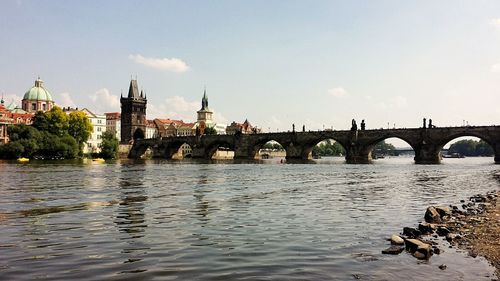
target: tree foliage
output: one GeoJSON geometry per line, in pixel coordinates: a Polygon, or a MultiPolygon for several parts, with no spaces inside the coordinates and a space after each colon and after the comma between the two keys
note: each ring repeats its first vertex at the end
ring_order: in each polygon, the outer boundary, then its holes
{"type": "Polygon", "coordinates": [[[81,154],[83,148],[82,144],[86,141],[90,135],[92,128],[88,119],[84,118],[81,114],[86,115],[82,112],[75,114],[71,118],[58,107],[54,107],[49,111],[44,113],[40,111],[35,114],[33,126],[29,126],[21,124],[17,125],[12,125],[8,127],[8,133],[10,137],[9,143],[0,146],[0,158],[12,159],[21,157],[32,158],[51,159],[74,158],[81,154]]]}
{"type": "Polygon", "coordinates": [[[207,135],[217,135],[217,132],[215,128],[213,127],[206,127],[204,130],[204,134],[207,135]]]}
{"type": "Polygon", "coordinates": [[[279,150],[283,150],[284,149],[281,144],[278,143],[273,141],[270,141],[268,142],[262,146],[262,149],[279,150]]]}
{"type": "Polygon", "coordinates": [[[374,146],[372,152],[373,153],[377,155],[387,155],[398,156],[399,154],[396,150],[395,146],[389,143],[386,143],[384,139],[383,141],[381,141],[375,145],[374,146]]]}
{"type": "Polygon", "coordinates": [[[461,140],[456,142],[452,144],[448,150],[448,154],[458,153],[465,156],[490,156],[494,155],[493,149],[489,144],[482,140],[478,141],[470,139],[466,140],[461,140]]]}
{"type": "Polygon", "coordinates": [[[85,113],[81,111],[74,111],[69,114],[68,122],[69,128],[68,126],[68,131],[69,135],[73,137],[76,141],[81,149],[83,149],[83,145],[89,138],[93,130],[93,127],[89,119],[85,113]]]}
{"type": "Polygon", "coordinates": [[[337,142],[331,140],[327,140],[322,142],[321,142],[313,148],[313,152],[312,150],[313,155],[324,156],[336,156],[345,155],[345,150],[342,145],[337,142]]]}
{"type": "Polygon", "coordinates": [[[107,159],[113,159],[117,157],[118,153],[119,142],[115,135],[112,131],[107,131],[102,134],[102,141],[100,145],[101,150],[100,157],[107,159]]]}

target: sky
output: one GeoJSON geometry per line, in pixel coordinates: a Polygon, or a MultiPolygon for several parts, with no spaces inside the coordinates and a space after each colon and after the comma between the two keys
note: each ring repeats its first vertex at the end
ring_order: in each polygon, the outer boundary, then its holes
{"type": "Polygon", "coordinates": [[[242,122],[246,119],[266,131],[284,131],[305,125],[307,130],[328,129],[349,129],[353,118],[360,123],[363,118],[368,129],[394,127],[420,127],[423,118],[432,119],[435,126],[487,125],[500,124],[500,1],[276,1],[272,0],[262,1],[46,1],[5,0],[0,2],[0,91],[7,103],[14,101],[18,104],[39,75],[59,106],[85,107],[97,113],[120,111],[119,96],[127,93],[131,78],[137,78],[139,87],[145,91],[148,101],[147,118],[170,118],[195,121],[205,87],[216,121],[220,123],[242,122]]]}

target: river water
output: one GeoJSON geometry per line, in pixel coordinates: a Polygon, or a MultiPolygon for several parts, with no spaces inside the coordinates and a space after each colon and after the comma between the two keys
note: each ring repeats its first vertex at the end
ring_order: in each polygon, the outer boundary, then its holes
{"type": "Polygon", "coordinates": [[[256,162],[211,162],[151,160],[135,162],[126,160],[103,163],[81,162],[31,162],[27,164],[0,161],[0,280],[357,280],[491,280],[494,271],[482,257],[472,258],[442,242],[442,253],[422,262],[404,252],[398,256],[382,255],[381,251],[390,245],[384,238],[401,231],[404,226],[416,226],[422,219],[427,206],[435,204],[455,204],[471,195],[497,189],[500,181],[500,166],[494,165],[492,158],[445,159],[442,165],[414,165],[412,158],[399,157],[376,160],[372,165],[347,165],[339,158],[323,159],[308,163],[282,164],[273,159],[256,162]],[[443,263],[447,265],[446,271],[437,267],[443,263]]]}

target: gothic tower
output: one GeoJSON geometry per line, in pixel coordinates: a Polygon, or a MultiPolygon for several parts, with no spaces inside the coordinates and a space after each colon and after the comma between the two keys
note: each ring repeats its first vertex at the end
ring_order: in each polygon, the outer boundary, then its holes
{"type": "Polygon", "coordinates": [[[145,137],[146,127],[146,109],[147,99],[141,90],[139,95],[137,80],[131,80],[127,98],[122,96],[120,100],[121,104],[121,143],[127,144],[136,139],[142,139],[145,137]]]}
{"type": "Polygon", "coordinates": [[[198,111],[197,112],[197,123],[201,134],[203,134],[206,127],[207,129],[208,125],[213,123],[212,119],[212,115],[213,113],[208,107],[208,99],[206,94],[206,90],[205,88],[204,93],[202,100],[202,108],[198,111]]]}

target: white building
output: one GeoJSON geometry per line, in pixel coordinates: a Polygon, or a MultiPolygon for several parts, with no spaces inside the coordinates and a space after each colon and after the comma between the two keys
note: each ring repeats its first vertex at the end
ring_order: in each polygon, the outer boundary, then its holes
{"type": "Polygon", "coordinates": [[[80,110],[71,108],[63,108],[63,111],[69,114],[74,111],[80,111],[85,113],[89,119],[89,120],[93,127],[93,131],[90,136],[86,143],[84,143],[83,152],[84,154],[93,153],[97,153],[101,152],[100,145],[102,142],[102,135],[106,130],[106,116],[102,115],[96,114],[86,108],[80,110]]]}

